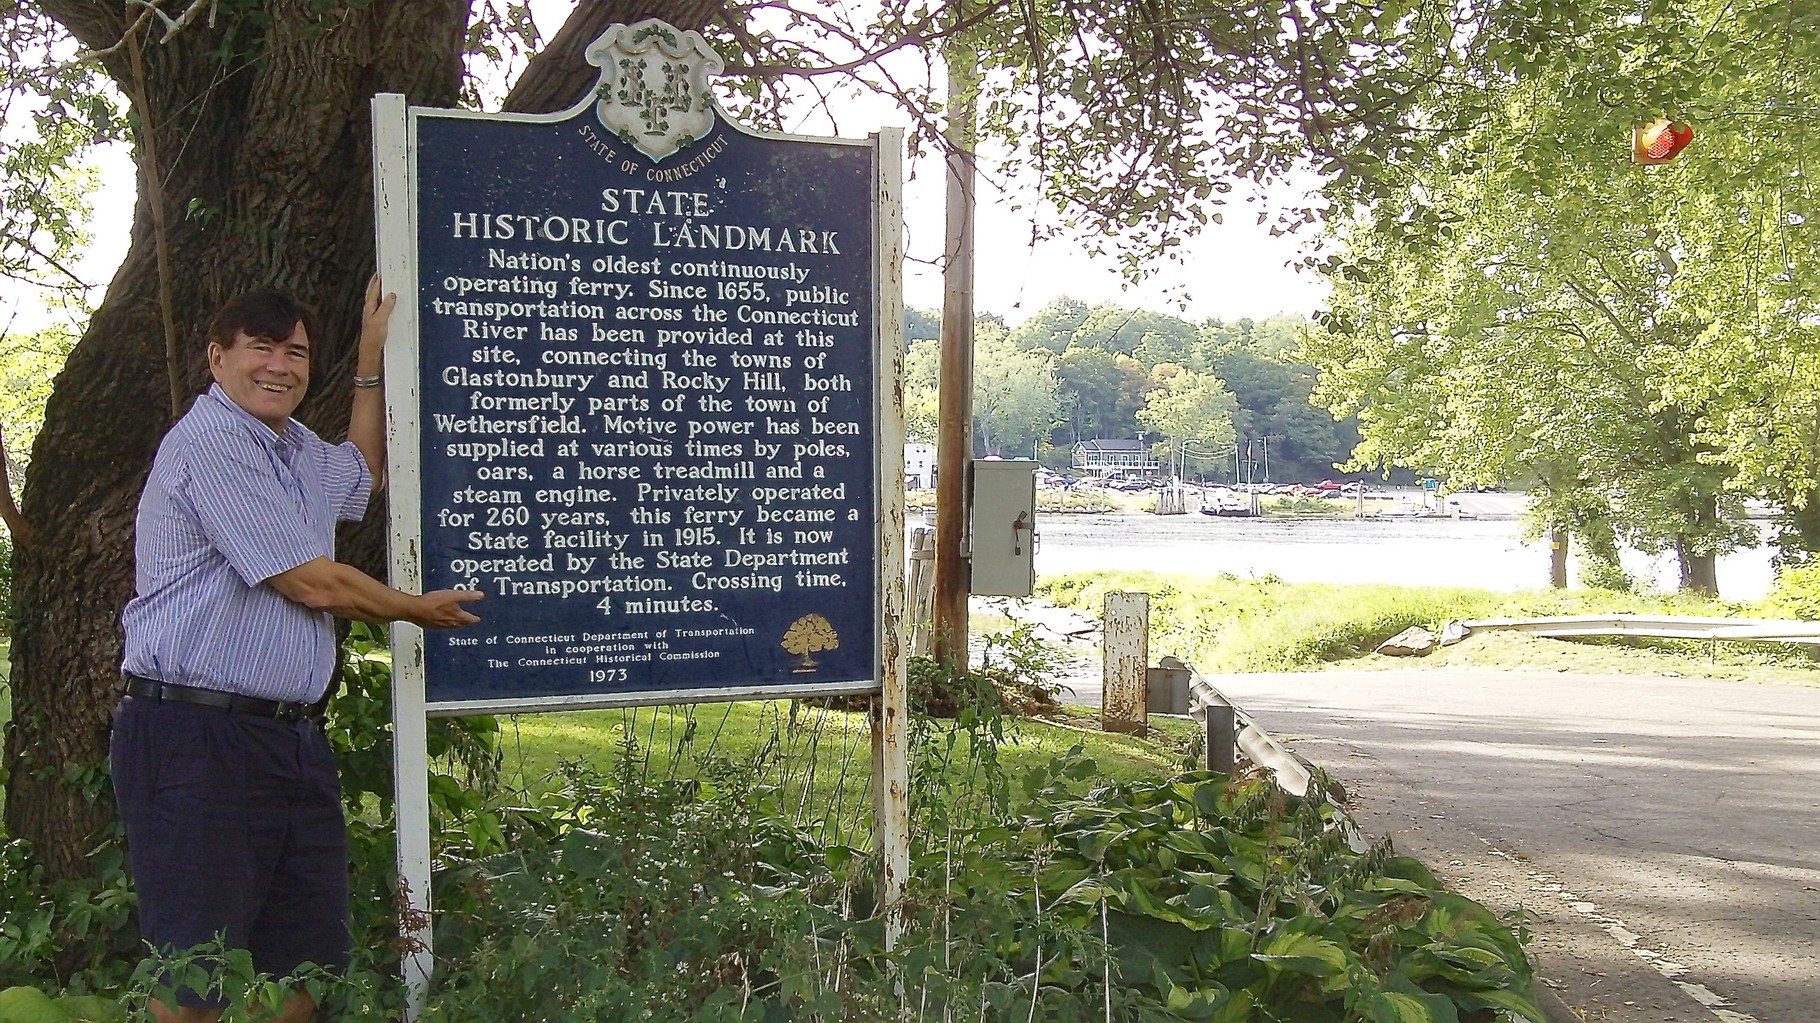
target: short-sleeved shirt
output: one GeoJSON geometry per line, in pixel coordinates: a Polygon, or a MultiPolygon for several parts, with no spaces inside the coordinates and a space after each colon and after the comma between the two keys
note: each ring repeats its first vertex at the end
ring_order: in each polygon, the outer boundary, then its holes
{"type": "Polygon", "coordinates": [[[124,672],[168,683],[226,691],[264,699],[311,702],[321,697],[332,673],[335,651],[332,617],[286,598],[265,580],[319,557],[333,559],[336,522],[362,518],[373,482],[364,459],[352,442],[332,446],[292,419],[281,435],[230,400],[218,386],[211,386],[162,440],[139,505],[136,529],[136,594],[123,611],[124,672]]]}

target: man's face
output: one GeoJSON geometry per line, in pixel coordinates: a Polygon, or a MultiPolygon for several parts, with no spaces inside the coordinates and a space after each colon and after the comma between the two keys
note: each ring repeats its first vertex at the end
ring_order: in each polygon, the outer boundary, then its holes
{"type": "Polygon", "coordinates": [[[232,347],[224,349],[217,343],[209,344],[208,355],[212,375],[228,397],[243,409],[280,434],[307,391],[310,365],[310,341],[300,321],[288,337],[276,341],[247,335],[243,332],[236,334],[232,347]]]}

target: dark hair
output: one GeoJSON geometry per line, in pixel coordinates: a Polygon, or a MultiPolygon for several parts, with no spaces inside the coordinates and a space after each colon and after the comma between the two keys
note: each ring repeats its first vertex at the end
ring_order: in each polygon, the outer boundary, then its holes
{"type": "Polygon", "coordinates": [[[207,341],[221,346],[224,350],[232,348],[238,335],[278,341],[288,337],[301,322],[313,347],[322,340],[320,319],[311,307],[285,292],[267,289],[244,293],[225,303],[215,314],[208,327],[207,341]]]}

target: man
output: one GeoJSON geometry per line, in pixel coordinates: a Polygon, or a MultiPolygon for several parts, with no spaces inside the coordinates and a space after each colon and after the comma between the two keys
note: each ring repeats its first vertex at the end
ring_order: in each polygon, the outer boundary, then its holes
{"type": "MultiPolygon", "coordinates": [[[[291,418],[307,390],[319,324],[312,310],[282,292],[253,292],[226,303],[208,328],[207,354],[214,384],[162,440],[137,513],[136,594],[124,611],[126,694],[115,716],[110,759],[138,896],[142,938],[164,953],[223,938],[230,947],[249,949],[255,968],[282,978],[306,962],[336,970],[348,965],[348,868],[338,773],[317,721],[336,655],[332,616],[450,628],[479,621],[464,608],[479,592],[444,590],[412,596],[334,560],[334,524],[363,517],[371,491],[383,485],[385,461],[381,358],[396,295],[384,295],[375,277],[365,294],[348,443],[331,446],[291,418]]],[[[215,1021],[224,1007],[217,994],[178,990],[176,1007],[154,999],[153,1014],[162,1023],[215,1021]]],[[[314,1015],[315,1003],[299,988],[276,1018],[299,1023],[314,1015]]]]}

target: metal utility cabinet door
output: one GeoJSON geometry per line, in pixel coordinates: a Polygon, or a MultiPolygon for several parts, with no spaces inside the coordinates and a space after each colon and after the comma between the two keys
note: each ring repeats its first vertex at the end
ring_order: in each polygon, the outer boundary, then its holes
{"type": "Polygon", "coordinates": [[[1036,461],[986,459],[972,461],[971,540],[971,592],[976,595],[1027,596],[1032,592],[1034,581],[1034,555],[1037,544],[1035,490],[1036,461]]]}

